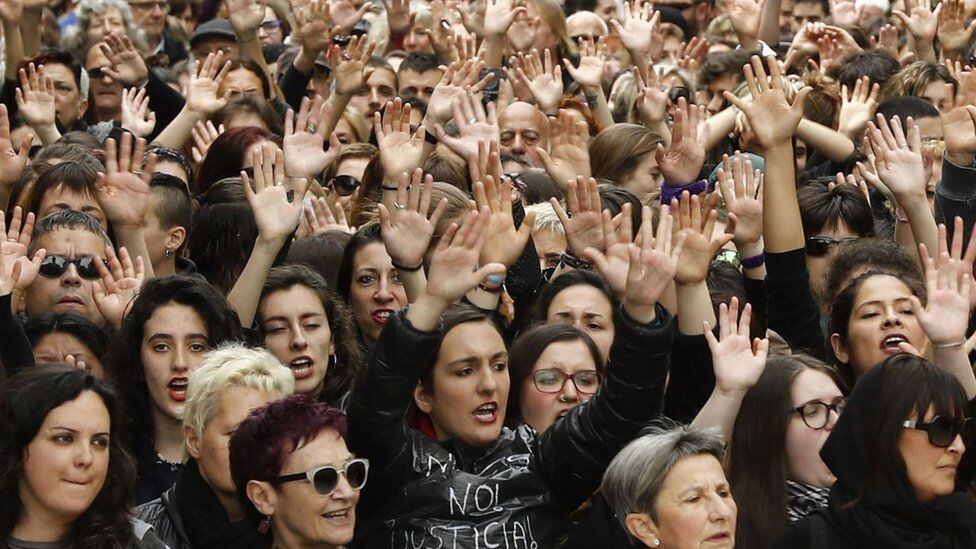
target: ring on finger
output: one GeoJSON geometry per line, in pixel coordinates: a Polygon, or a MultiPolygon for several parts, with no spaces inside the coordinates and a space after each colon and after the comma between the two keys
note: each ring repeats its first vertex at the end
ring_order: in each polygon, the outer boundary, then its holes
{"type": "Polygon", "coordinates": [[[394,202],[394,207],[397,209],[405,209],[406,207],[405,205],[401,204],[398,202],[394,202]]]}

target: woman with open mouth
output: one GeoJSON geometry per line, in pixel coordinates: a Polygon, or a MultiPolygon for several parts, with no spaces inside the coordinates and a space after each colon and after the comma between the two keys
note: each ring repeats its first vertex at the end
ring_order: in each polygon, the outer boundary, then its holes
{"type": "Polygon", "coordinates": [[[243,334],[237,315],[224,297],[202,278],[196,275],[176,275],[148,280],[141,289],[113,342],[105,361],[106,370],[118,385],[126,408],[127,426],[135,443],[134,452],[139,465],[139,478],[136,488],[136,503],[141,504],[157,498],[174,483],[184,458],[183,428],[181,418],[190,374],[202,363],[207,352],[226,342],[243,341],[243,334]]]}

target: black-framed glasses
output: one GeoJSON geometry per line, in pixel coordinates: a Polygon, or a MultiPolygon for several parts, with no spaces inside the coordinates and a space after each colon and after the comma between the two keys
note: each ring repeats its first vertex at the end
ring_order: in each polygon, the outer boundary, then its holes
{"type": "Polygon", "coordinates": [[[54,254],[49,254],[42,261],[39,268],[39,274],[48,278],[57,278],[63,275],[70,264],[75,266],[79,275],[85,279],[96,280],[101,278],[96,266],[97,257],[91,256],[83,256],[78,258],[72,259],[62,255],[54,254]]]}
{"type": "Polygon", "coordinates": [[[538,391],[545,393],[559,393],[568,379],[572,381],[578,393],[591,394],[596,392],[599,388],[601,384],[601,378],[600,373],[596,370],[584,370],[576,372],[570,375],[558,369],[552,368],[547,369],[541,369],[532,373],[533,382],[538,391]]]}
{"type": "Polygon", "coordinates": [[[804,423],[811,429],[818,430],[825,428],[829,422],[829,417],[831,410],[840,416],[846,406],[846,399],[841,397],[828,404],[821,401],[810,401],[787,411],[792,414],[799,414],[804,423]]]}
{"type": "Polygon", "coordinates": [[[361,182],[353,176],[349,175],[338,175],[333,178],[332,183],[333,188],[335,189],[340,196],[349,196],[360,186],[361,182]]]}
{"type": "Polygon", "coordinates": [[[271,482],[280,483],[306,480],[310,483],[318,494],[325,496],[332,494],[337,489],[340,475],[345,476],[347,481],[354,490],[361,490],[365,485],[367,480],[369,465],[369,461],[364,458],[357,458],[349,461],[340,469],[330,465],[322,466],[303,472],[284,475],[271,479],[271,482]]]}
{"type": "Polygon", "coordinates": [[[103,67],[95,67],[97,68],[88,69],[86,71],[90,79],[94,80],[98,80],[103,78],[106,74],[103,67]]]}
{"type": "Polygon", "coordinates": [[[806,253],[811,256],[820,257],[827,255],[833,247],[839,244],[850,242],[858,240],[858,237],[847,237],[838,239],[822,236],[807,237],[805,243],[806,249],[806,253]]]}
{"type": "Polygon", "coordinates": [[[937,416],[930,422],[922,422],[907,420],[902,423],[902,427],[910,429],[925,431],[928,436],[929,443],[936,447],[945,448],[950,447],[958,435],[971,440],[976,423],[970,418],[962,420],[958,420],[946,417],[937,416]]]}
{"type": "Polygon", "coordinates": [[[683,86],[672,86],[668,92],[668,99],[671,104],[677,104],[680,98],[684,97],[689,104],[693,104],[694,100],[689,90],[683,86]]]}

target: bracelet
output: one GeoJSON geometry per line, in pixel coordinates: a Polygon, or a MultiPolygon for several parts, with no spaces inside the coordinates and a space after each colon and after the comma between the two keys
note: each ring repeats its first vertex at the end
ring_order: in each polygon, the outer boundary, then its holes
{"type": "Polygon", "coordinates": [[[423,260],[417,266],[413,267],[408,267],[400,264],[395,261],[391,260],[391,263],[397,271],[404,272],[415,272],[420,270],[423,266],[423,260]]]}
{"type": "Polygon", "coordinates": [[[567,249],[566,251],[561,254],[560,259],[561,264],[570,268],[585,270],[591,270],[593,266],[592,263],[581,259],[577,257],[567,249]]]}
{"type": "Polygon", "coordinates": [[[759,254],[751,257],[745,258],[741,258],[741,263],[744,269],[754,269],[762,266],[765,262],[765,255],[763,251],[759,254]]]}
{"type": "Polygon", "coordinates": [[[938,349],[948,349],[963,346],[967,339],[963,339],[958,341],[948,343],[936,344],[933,343],[933,348],[938,349]]]}
{"type": "Polygon", "coordinates": [[[497,294],[502,292],[504,288],[504,283],[506,278],[505,275],[490,275],[478,285],[480,289],[489,293],[497,294]]]}

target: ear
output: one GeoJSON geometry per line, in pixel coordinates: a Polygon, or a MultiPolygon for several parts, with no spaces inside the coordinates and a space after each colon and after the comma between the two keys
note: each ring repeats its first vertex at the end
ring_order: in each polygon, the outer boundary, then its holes
{"type": "Polygon", "coordinates": [[[201,441],[195,430],[189,426],[184,426],[184,440],[188,453],[195,459],[199,459],[201,452],[200,447],[201,441]]]}
{"type": "Polygon", "coordinates": [[[833,351],[838,360],[842,363],[847,364],[849,363],[849,351],[846,343],[843,342],[839,334],[833,333],[830,337],[830,344],[833,351]]]}
{"type": "Polygon", "coordinates": [[[88,101],[87,99],[81,99],[79,103],[79,118],[82,118],[85,114],[86,113],[89,106],[88,101]]]}
{"type": "Polygon", "coordinates": [[[419,380],[414,390],[414,399],[417,406],[421,411],[428,415],[431,413],[433,405],[433,397],[419,380]]]}
{"type": "Polygon", "coordinates": [[[277,493],[269,482],[251,480],[247,482],[246,490],[246,494],[259,513],[266,516],[270,516],[274,515],[277,502],[277,493]]]}
{"type": "Polygon", "coordinates": [[[181,247],[186,240],[187,232],[185,227],[180,226],[176,226],[169,229],[166,234],[166,238],[165,247],[174,251],[174,253],[181,247]]]}
{"type": "Polygon", "coordinates": [[[630,534],[642,542],[645,547],[659,547],[661,542],[658,536],[657,528],[647,513],[631,513],[626,516],[625,523],[630,534]]]}

